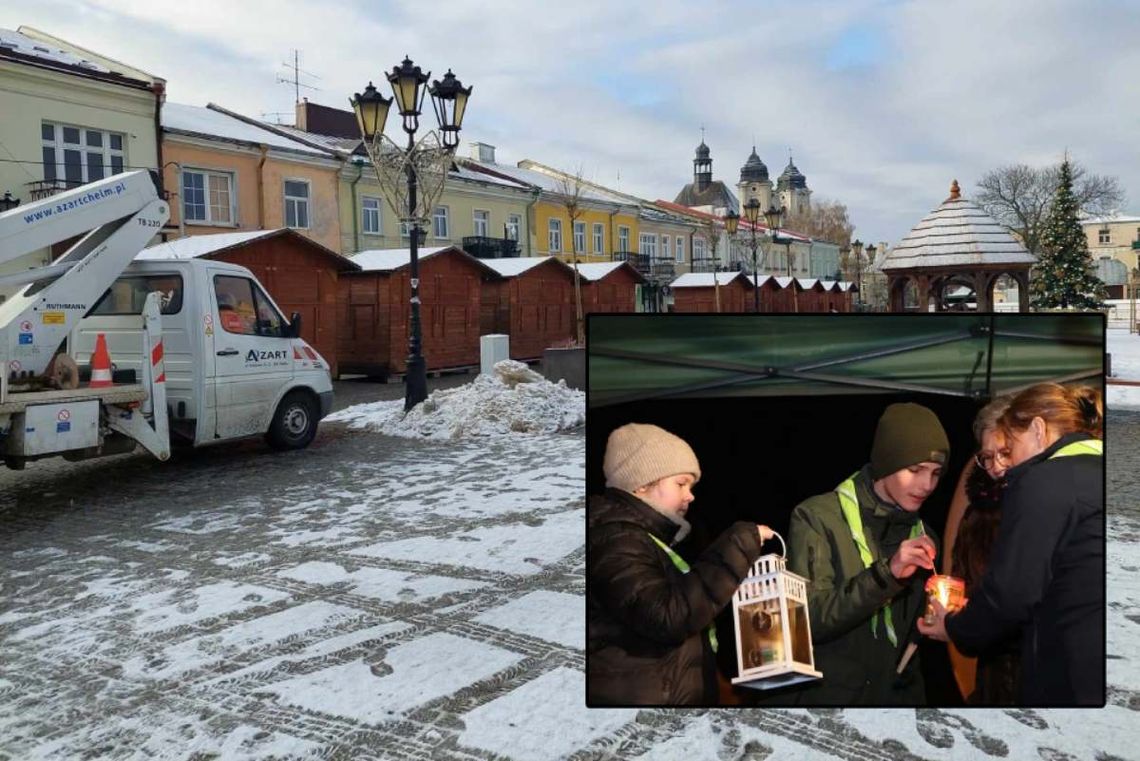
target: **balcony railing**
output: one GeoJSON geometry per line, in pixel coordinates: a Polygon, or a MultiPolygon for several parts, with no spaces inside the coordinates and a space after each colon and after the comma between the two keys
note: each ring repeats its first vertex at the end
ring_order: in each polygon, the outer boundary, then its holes
{"type": "Polygon", "coordinates": [[[663,258],[658,258],[653,261],[652,269],[652,273],[655,278],[673,280],[676,275],[675,260],[663,258]]]}
{"type": "Polygon", "coordinates": [[[711,273],[715,271],[720,271],[724,269],[717,258],[711,257],[694,257],[691,266],[691,271],[697,273],[711,273]]]}
{"type": "Polygon", "coordinates": [[[475,257],[488,259],[501,258],[510,258],[520,256],[518,242],[511,239],[480,236],[471,236],[462,238],[462,246],[465,251],[475,257]]]}
{"type": "Polygon", "coordinates": [[[26,183],[31,201],[37,201],[79,186],[84,183],[77,181],[69,181],[62,179],[51,179],[26,183]]]}
{"type": "Polygon", "coordinates": [[[627,262],[637,270],[642,275],[652,275],[652,261],[649,255],[632,252],[623,251],[612,253],[612,261],[622,261],[627,262]]]}

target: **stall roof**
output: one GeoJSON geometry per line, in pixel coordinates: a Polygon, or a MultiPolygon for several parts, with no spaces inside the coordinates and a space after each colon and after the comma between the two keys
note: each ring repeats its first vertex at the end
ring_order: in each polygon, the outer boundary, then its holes
{"type": "Polygon", "coordinates": [[[555,257],[547,256],[539,257],[515,257],[479,260],[484,264],[492,269],[502,277],[512,277],[517,276],[547,262],[553,261],[557,262],[567,269],[572,269],[563,262],[555,257]]]}
{"type": "Polygon", "coordinates": [[[982,399],[1017,390],[1039,382],[1102,381],[1105,324],[1101,314],[1043,315],[917,315],[849,315],[840,320],[828,315],[766,316],[686,316],[667,319],[653,316],[594,316],[591,324],[588,403],[593,407],[650,399],[863,393],[891,391],[925,393],[982,399]]]}
{"type": "MultiPolygon", "coordinates": [[[[410,265],[410,250],[406,248],[376,249],[362,251],[352,256],[351,261],[358,265],[363,272],[391,272],[406,266],[410,265]]],[[[468,254],[460,248],[455,246],[446,246],[442,247],[426,247],[417,249],[417,259],[421,261],[447,251],[453,251],[464,257],[468,258],[487,274],[496,274],[495,270],[487,266],[488,260],[479,259],[468,254]]]]}
{"type": "Polygon", "coordinates": [[[714,287],[718,285],[724,286],[741,277],[741,272],[717,272],[715,281],[712,273],[684,273],[670,284],[670,288],[705,287],[714,287]]]}
{"type": "Polygon", "coordinates": [[[264,239],[281,236],[296,238],[302,241],[308,246],[322,254],[333,258],[341,270],[352,270],[360,268],[353,261],[288,228],[277,229],[190,236],[152,246],[136,255],[135,260],[179,259],[183,260],[210,256],[219,252],[240,247],[264,239]]]}
{"type": "Polygon", "coordinates": [[[633,267],[626,262],[601,262],[597,263],[578,263],[578,270],[580,275],[584,280],[591,281],[601,280],[622,267],[626,267],[641,280],[645,281],[644,276],[633,267]]]}

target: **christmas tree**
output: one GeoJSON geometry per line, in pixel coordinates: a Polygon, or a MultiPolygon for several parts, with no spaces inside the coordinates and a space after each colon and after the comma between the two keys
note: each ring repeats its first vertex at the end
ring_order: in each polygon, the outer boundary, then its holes
{"type": "Polygon", "coordinates": [[[1104,284],[1094,273],[1086,236],[1078,218],[1079,208],[1074,194],[1070,162],[1067,155],[1061,166],[1061,177],[1050,208],[1044,231],[1042,248],[1030,280],[1031,306],[1036,309],[1098,309],[1104,307],[1104,284]]]}

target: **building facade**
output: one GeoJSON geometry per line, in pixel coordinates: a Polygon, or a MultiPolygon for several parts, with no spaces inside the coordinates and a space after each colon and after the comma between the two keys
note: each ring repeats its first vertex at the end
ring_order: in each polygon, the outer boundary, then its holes
{"type": "MultiPolygon", "coordinates": [[[[23,204],[48,198],[58,192],[125,171],[140,169],[157,171],[161,161],[159,119],[165,95],[165,80],[29,27],[20,27],[19,31],[0,30],[0,159],[0,197],[6,192],[23,204]]],[[[0,274],[47,264],[67,246],[62,244],[32,252],[17,260],[0,264],[0,274]]]]}

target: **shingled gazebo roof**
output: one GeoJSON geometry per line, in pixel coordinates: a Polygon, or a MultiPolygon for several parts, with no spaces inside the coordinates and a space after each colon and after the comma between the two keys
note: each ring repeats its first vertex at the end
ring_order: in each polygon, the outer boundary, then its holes
{"type": "Polygon", "coordinates": [[[921,269],[952,269],[960,267],[997,266],[1029,266],[1035,263],[1035,258],[1009,231],[973,202],[961,197],[956,179],[951,186],[951,194],[941,205],[921,220],[884,258],[880,269],[885,272],[921,269]]]}

